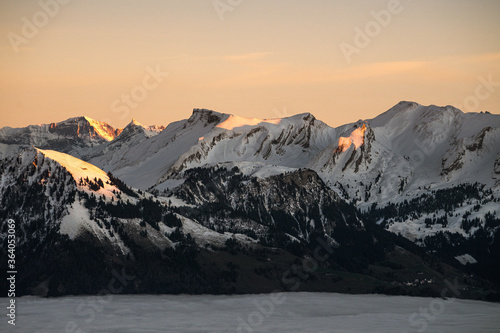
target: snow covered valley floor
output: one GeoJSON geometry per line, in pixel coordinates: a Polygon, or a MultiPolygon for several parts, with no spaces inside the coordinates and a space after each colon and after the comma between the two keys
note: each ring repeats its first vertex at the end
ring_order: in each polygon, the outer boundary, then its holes
{"type": "MultiPolygon", "coordinates": [[[[150,333],[171,332],[312,332],[454,332],[499,332],[500,322],[500,304],[476,301],[449,299],[375,295],[350,295],[323,293],[287,293],[275,294],[225,296],[121,295],[67,297],[48,299],[32,297],[22,297],[16,299],[16,326],[8,325],[5,313],[0,324],[0,332],[24,332],[28,333],[71,332],[127,333],[132,332],[150,333]]],[[[5,305],[9,299],[0,298],[0,302],[5,305]]]]}

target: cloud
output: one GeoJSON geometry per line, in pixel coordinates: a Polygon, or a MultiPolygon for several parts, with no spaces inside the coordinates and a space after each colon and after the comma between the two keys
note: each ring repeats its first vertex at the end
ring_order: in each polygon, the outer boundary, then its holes
{"type": "Polygon", "coordinates": [[[235,74],[221,78],[214,83],[218,86],[258,86],[281,85],[303,85],[337,83],[351,83],[362,80],[406,73],[415,72],[424,67],[426,62],[411,61],[407,62],[394,62],[372,63],[346,68],[339,68],[318,65],[302,66],[286,63],[271,63],[263,61],[251,69],[244,69],[235,74]]]}
{"type": "Polygon", "coordinates": [[[234,72],[225,73],[212,83],[217,87],[228,87],[235,88],[239,87],[283,85],[347,84],[351,84],[380,81],[385,82],[389,81],[396,82],[424,82],[451,85],[461,82],[469,82],[476,80],[478,76],[488,73],[498,72],[500,57],[500,53],[491,53],[445,57],[439,57],[421,60],[376,62],[348,66],[338,65],[331,63],[300,65],[283,62],[270,61],[266,58],[272,53],[264,52],[259,52],[241,55],[225,57],[226,60],[243,62],[247,65],[234,72]]]}
{"type": "Polygon", "coordinates": [[[394,62],[377,62],[360,65],[352,68],[340,70],[334,81],[345,81],[365,79],[376,77],[380,77],[413,72],[420,70],[428,65],[428,62],[422,61],[398,61],[394,62]]]}

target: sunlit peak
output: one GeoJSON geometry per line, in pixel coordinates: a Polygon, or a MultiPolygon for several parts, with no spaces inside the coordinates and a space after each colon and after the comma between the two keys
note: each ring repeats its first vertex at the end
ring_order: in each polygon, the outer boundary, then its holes
{"type": "Polygon", "coordinates": [[[366,129],[366,125],[364,123],[363,126],[357,128],[351,133],[349,137],[341,137],[339,138],[338,147],[336,151],[342,152],[347,150],[353,143],[354,145],[354,149],[358,149],[364,142],[364,134],[366,129]]]}
{"type": "Polygon", "coordinates": [[[216,126],[216,127],[228,130],[232,130],[235,128],[247,126],[254,126],[262,123],[279,124],[281,121],[281,118],[269,119],[248,118],[230,115],[227,119],[216,126]]]}

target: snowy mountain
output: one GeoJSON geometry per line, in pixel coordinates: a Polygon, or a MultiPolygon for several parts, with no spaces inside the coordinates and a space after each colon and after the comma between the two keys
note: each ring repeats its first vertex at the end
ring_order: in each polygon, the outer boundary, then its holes
{"type": "MultiPolygon", "coordinates": [[[[500,116],[489,114],[466,114],[453,107],[424,106],[410,102],[401,102],[376,118],[333,128],[316,119],[309,113],[281,119],[264,119],[246,118],[195,108],[191,117],[167,126],[144,126],[133,120],[114,140],[112,134],[120,131],[85,117],[73,118],[61,123],[21,129],[1,128],[0,135],[4,150],[14,152],[21,146],[32,144],[69,153],[114,174],[128,184],[144,190],[169,191],[183,182],[185,171],[195,167],[211,166],[221,163],[232,163],[246,170],[257,170],[263,176],[304,168],[315,170],[329,187],[364,211],[373,207],[380,208],[415,200],[439,190],[453,188],[468,184],[479,184],[481,193],[478,198],[467,198],[467,202],[455,203],[462,206],[449,220],[445,229],[468,236],[463,227],[464,215],[481,219],[489,212],[495,214],[498,188],[500,184],[500,116]],[[493,204],[484,206],[477,212],[470,211],[484,200],[493,204]]],[[[387,227],[417,242],[442,230],[424,222],[429,218],[437,219],[444,216],[444,210],[411,216],[392,216],[386,219],[387,227]]]]}
{"type": "MultiPolygon", "coordinates": [[[[416,199],[439,190],[455,188],[468,184],[476,184],[480,193],[478,198],[466,198],[455,205],[462,205],[444,228],[467,235],[462,227],[463,217],[477,205],[492,202],[472,214],[471,218],[483,218],[489,212],[494,213],[498,207],[498,168],[500,157],[500,116],[488,114],[465,114],[453,107],[422,106],[415,103],[402,102],[374,119],[332,128],[308,114],[281,119],[261,120],[242,118],[230,115],[216,115],[222,120],[208,133],[189,133],[192,145],[185,153],[181,154],[186,148],[175,149],[175,163],[162,164],[168,168],[153,187],[160,190],[167,189],[181,181],[183,172],[191,168],[219,163],[254,164],[253,168],[272,170],[307,168],[316,171],[329,187],[361,209],[366,211],[375,205],[379,208],[416,199]]],[[[443,216],[446,211],[434,211],[427,214],[390,220],[390,230],[401,233],[412,240],[419,240],[442,230],[425,223],[426,218],[443,216]]],[[[175,139],[168,142],[167,146],[178,146],[175,139]]],[[[158,178],[158,173],[149,177],[158,178]]]]}
{"type": "Polygon", "coordinates": [[[415,103],[403,102],[374,119],[332,128],[308,114],[279,119],[253,119],[218,113],[214,111],[195,109],[191,118],[171,124],[156,137],[128,136],[126,140],[119,140],[121,149],[107,149],[118,144],[113,142],[105,144],[106,148],[90,153],[85,159],[101,168],[112,171],[129,183],[139,188],[147,189],[153,186],[161,190],[168,187],[162,183],[178,176],[187,169],[218,163],[235,162],[255,163],[286,168],[309,168],[315,170],[335,191],[337,182],[344,188],[339,193],[354,201],[362,208],[374,203],[383,204],[393,201],[395,197],[411,196],[422,187],[480,182],[491,188],[498,186],[498,171],[500,160],[498,140],[499,116],[487,114],[465,114],[452,107],[421,106],[415,103]],[[354,182],[363,182],[365,188],[351,186],[354,182]]]}
{"type": "MultiPolygon", "coordinates": [[[[74,239],[84,234],[89,233],[100,240],[118,245],[118,251],[126,255],[129,251],[124,244],[120,243],[120,237],[113,236],[113,228],[106,227],[106,219],[103,219],[103,225],[92,222],[92,210],[85,206],[85,202],[92,201],[98,201],[109,208],[125,202],[131,205],[143,205],[146,201],[150,202],[152,209],[164,206],[160,201],[154,200],[152,195],[145,193],[139,193],[125,185],[111,174],[107,173],[93,165],[64,153],[48,150],[34,149],[25,150],[16,158],[3,160],[2,170],[11,169],[18,171],[13,174],[2,173],[1,183],[3,191],[2,196],[2,206],[4,213],[12,211],[15,215],[26,205],[42,212],[41,218],[55,223],[60,222],[59,233],[68,235],[70,239],[74,239]],[[36,201],[24,202],[22,206],[15,209],[6,205],[15,197],[21,196],[24,191],[32,192],[34,188],[40,191],[37,195],[43,205],[39,206],[36,201]],[[21,178],[24,186],[18,193],[13,191],[18,185],[21,178]]],[[[203,230],[205,234],[217,234],[219,245],[223,244],[225,240],[232,236],[245,242],[248,237],[233,235],[220,235],[209,230],[203,230]]],[[[163,251],[165,244],[173,245],[165,235],[157,232],[169,231],[166,225],[164,230],[157,229],[156,241],[158,237],[165,239],[156,245],[163,251]]],[[[140,220],[132,219],[127,222],[127,227],[140,229],[140,220]]],[[[30,220],[36,216],[35,212],[30,211],[30,220]]],[[[155,232],[154,228],[145,228],[150,232],[155,232]]],[[[195,239],[200,235],[192,234],[195,239]]],[[[112,213],[109,217],[117,217],[112,213]]],[[[206,238],[199,241],[206,242],[206,238]]]]}
{"type": "Polygon", "coordinates": [[[178,158],[182,154],[197,142],[199,138],[212,130],[215,125],[222,120],[223,115],[204,110],[195,110],[191,118],[170,124],[156,136],[147,136],[139,132],[127,137],[117,138],[118,143],[111,142],[89,153],[85,158],[89,162],[115,174],[127,183],[137,188],[146,189],[156,184],[159,180],[169,169],[178,158]]]}
{"type": "MultiPolygon", "coordinates": [[[[478,278],[500,283],[500,265],[495,261],[500,253],[500,194],[500,116],[488,114],[466,114],[453,107],[424,106],[410,102],[401,102],[378,117],[332,128],[308,113],[279,119],[247,118],[196,108],[190,118],[164,126],[144,126],[133,119],[122,131],[86,117],[72,118],[56,124],[0,129],[0,204],[0,217],[18,220],[23,234],[19,239],[20,251],[26,254],[41,248],[38,259],[52,262],[62,274],[50,274],[38,265],[25,269],[37,279],[26,278],[26,290],[37,290],[43,285],[48,293],[84,292],[96,287],[95,283],[82,288],[83,278],[66,279],[67,269],[53,260],[57,251],[82,257],[80,250],[103,252],[113,265],[94,254],[87,264],[106,273],[119,263],[135,270],[144,269],[143,279],[175,281],[170,285],[161,287],[162,292],[189,291],[191,287],[204,292],[227,292],[229,287],[241,292],[259,292],[277,287],[278,276],[292,264],[259,267],[258,261],[274,253],[280,263],[313,257],[315,248],[322,244],[334,249],[323,269],[362,274],[358,279],[376,278],[378,291],[385,292],[404,285],[403,277],[421,274],[413,267],[421,267],[431,280],[460,273],[462,269],[471,267],[478,278]],[[241,269],[255,278],[267,277],[258,288],[240,279],[234,261],[246,263],[247,258],[254,263],[241,269]],[[213,289],[202,289],[204,278],[215,284],[213,289]],[[438,254],[437,264],[428,258],[426,252],[438,254]],[[52,286],[45,286],[43,277],[53,276],[52,286]],[[400,265],[401,254],[404,258],[400,274],[393,270],[400,265]],[[435,272],[439,265],[451,265],[442,272],[435,272]],[[233,260],[223,259],[225,252],[236,256],[233,260]],[[162,269],[144,268],[146,263],[162,269]],[[180,273],[191,276],[186,282],[180,273]],[[222,274],[227,284],[219,284],[222,274]]],[[[319,279],[330,290],[347,291],[323,277],[312,273],[305,284],[314,291],[316,286],[309,279],[319,279]]],[[[128,291],[135,292],[158,290],[147,282],[128,291]]],[[[426,286],[412,285],[421,294],[426,286]]],[[[86,274],[72,263],[71,268],[86,274]]]]}
{"type": "Polygon", "coordinates": [[[87,149],[111,141],[120,134],[121,129],[115,129],[107,123],[97,121],[88,117],[83,116],[68,119],[62,122],[39,125],[33,125],[23,128],[15,128],[5,127],[0,129],[0,158],[16,155],[22,149],[34,146],[42,148],[53,149],[75,155],[79,155],[87,149]]]}

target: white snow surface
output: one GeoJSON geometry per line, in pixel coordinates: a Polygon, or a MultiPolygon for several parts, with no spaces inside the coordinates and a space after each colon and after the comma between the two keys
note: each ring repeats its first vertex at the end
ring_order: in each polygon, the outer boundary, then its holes
{"type": "Polygon", "coordinates": [[[182,229],[185,234],[189,234],[193,237],[197,244],[202,246],[207,245],[214,245],[220,247],[224,247],[227,240],[232,238],[240,242],[245,244],[256,243],[254,239],[242,234],[235,234],[227,232],[221,233],[212,230],[192,220],[187,218],[180,215],[176,216],[181,219],[182,223],[182,229]]]}
{"type": "Polygon", "coordinates": [[[363,127],[358,128],[353,131],[352,132],[349,137],[340,137],[339,140],[339,144],[338,144],[340,151],[344,151],[348,149],[352,144],[354,145],[354,149],[358,149],[364,142],[364,135],[366,126],[363,123],[363,127]]]}
{"type": "Polygon", "coordinates": [[[462,265],[471,264],[477,263],[477,260],[469,254],[465,254],[460,256],[455,257],[455,259],[459,261],[462,265]]]}
{"type": "MultiPolygon", "coordinates": [[[[100,241],[109,240],[118,248],[122,254],[127,254],[129,250],[119,237],[113,237],[107,229],[99,227],[96,222],[90,219],[89,211],[81,204],[79,198],[69,207],[66,215],[62,218],[60,226],[60,232],[67,235],[73,240],[84,231],[88,231],[97,237],[100,241]]],[[[65,168],[73,177],[77,183],[80,178],[98,179],[102,179],[105,186],[97,191],[92,191],[85,186],[79,186],[79,188],[87,192],[102,195],[107,199],[116,198],[112,191],[121,192],[114,185],[106,184],[109,178],[104,171],[88,163],[64,153],[48,150],[37,149],[38,152],[44,154],[45,157],[56,162],[65,168]]],[[[214,245],[223,247],[227,239],[234,238],[243,243],[250,244],[256,241],[243,234],[235,234],[227,232],[223,233],[219,233],[207,228],[196,222],[179,215],[182,222],[182,228],[185,233],[189,233],[199,245],[214,245]]],[[[164,236],[165,231],[172,232],[166,226],[161,234],[148,225],[147,226],[151,241],[159,248],[162,249],[166,246],[171,246],[171,241],[164,236]]],[[[174,197],[158,197],[159,202],[172,204],[174,206],[190,206],[183,201],[174,197]]],[[[122,193],[122,196],[133,202],[137,200],[122,193]]],[[[139,221],[135,221],[135,225],[139,226],[139,221]]],[[[151,196],[147,194],[144,196],[151,196]]]]}
{"type": "MultiPolygon", "coordinates": [[[[72,175],[78,185],[80,179],[90,178],[88,180],[101,179],[103,182],[104,187],[99,189],[98,191],[91,191],[98,195],[102,195],[109,199],[116,196],[111,192],[114,190],[120,192],[120,190],[113,185],[107,184],[110,180],[106,172],[91,164],[67,154],[51,150],[36,149],[50,159],[58,163],[65,168],[72,175]]],[[[92,192],[85,186],[84,189],[88,192],[92,192]]]]}
{"type": "Polygon", "coordinates": [[[279,124],[281,120],[280,118],[272,119],[264,119],[252,118],[248,118],[232,115],[230,115],[227,119],[217,125],[216,127],[228,130],[234,130],[235,128],[249,126],[255,126],[262,123],[279,124]]]}
{"type": "Polygon", "coordinates": [[[76,200],[68,210],[68,214],[63,217],[61,221],[60,228],[60,233],[63,234],[68,235],[70,239],[74,239],[84,230],[92,230],[96,226],[96,222],[91,222],[89,213],[87,209],[83,207],[79,200],[76,200]]]}
{"type": "Polygon", "coordinates": [[[172,332],[181,333],[208,332],[220,333],[235,332],[259,332],[286,333],[293,332],[328,333],[337,332],[410,333],[417,332],[440,333],[498,333],[500,304],[466,300],[374,295],[348,295],[329,293],[286,293],[282,294],[271,294],[223,296],[202,295],[198,296],[178,295],[116,295],[51,298],[21,297],[16,300],[16,326],[8,325],[5,317],[0,323],[0,331],[4,333],[46,333],[79,332],[120,333],[135,333],[139,332],[156,333],[172,332]],[[420,314],[421,308],[426,312],[425,316],[420,314]]]}

